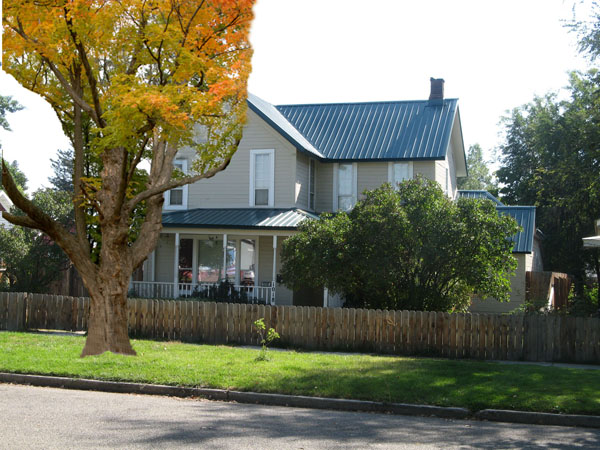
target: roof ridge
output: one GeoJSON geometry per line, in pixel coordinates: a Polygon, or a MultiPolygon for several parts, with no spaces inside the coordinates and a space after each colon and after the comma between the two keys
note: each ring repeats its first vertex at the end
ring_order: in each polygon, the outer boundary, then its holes
{"type": "MultiPolygon", "coordinates": [[[[283,104],[277,104],[279,105],[272,104],[275,108],[284,107],[298,107],[321,106],[330,106],[353,105],[363,105],[386,104],[411,103],[429,103],[429,100],[424,99],[422,100],[401,100],[379,101],[348,102],[317,103],[283,104]]],[[[458,98],[444,98],[443,101],[458,101],[458,98]]]]}

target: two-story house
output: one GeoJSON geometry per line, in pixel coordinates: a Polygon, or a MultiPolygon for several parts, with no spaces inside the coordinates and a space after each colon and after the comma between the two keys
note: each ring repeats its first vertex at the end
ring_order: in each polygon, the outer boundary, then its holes
{"type": "MultiPolygon", "coordinates": [[[[316,219],[319,213],[352,208],[364,190],[375,188],[386,182],[396,183],[419,174],[438,182],[450,198],[457,197],[457,177],[468,175],[457,99],[444,99],[443,94],[444,80],[432,79],[429,100],[334,104],[290,105],[275,106],[253,95],[249,95],[247,119],[242,140],[227,169],[211,178],[166,193],[163,218],[163,230],[156,249],[145,264],[142,281],[133,282],[134,295],[169,297],[186,295],[226,278],[250,297],[278,305],[333,305],[322,292],[292,292],[278,281],[281,242],[296,231],[299,223],[308,218],[316,219]]],[[[194,157],[193,149],[181,149],[174,164],[185,172],[194,157]]]]}

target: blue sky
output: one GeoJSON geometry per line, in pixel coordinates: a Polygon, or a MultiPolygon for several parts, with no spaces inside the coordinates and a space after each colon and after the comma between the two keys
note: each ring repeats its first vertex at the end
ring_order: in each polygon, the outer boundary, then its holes
{"type": "MultiPolygon", "coordinates": [[[[571,19],[573,2],[560,0],[453,0],[421,0],[417,2],[404,0],[257,0],[251,38],[254,47],[253,70],[248,86],[251,92],[274,104],[399,100],[428,98],[430,76],[446,79],[446,97],[458,97],[466,146],[480,142],[490,160],[501,138],[499,120],[507,111],[551,90],[556,91],[567,84],[569,70],[586,68],[586,62],[577,54],[575,37],[564,28],[563,21],[571,19]]],[[[11,95],[25,106],[25,110],[9,116],[13,133],[0,132],[6,160],[17,160],[29,179],[30,190],[45,184],[51,171],[49,159],[55,155],[57,149],[69,146],[51,109],[37,96],[23,89],[3,72],[0,76],[0,95],[11,95]]],[[[586,4],[577,3],[576,16],[585,17],[586,4]]]]}

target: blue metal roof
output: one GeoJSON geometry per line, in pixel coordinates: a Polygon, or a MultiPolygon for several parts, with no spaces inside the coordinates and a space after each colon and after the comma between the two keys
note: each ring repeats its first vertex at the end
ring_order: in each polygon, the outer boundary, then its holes
{"type": "Polygon", "coordinates": [[[445,99],[437,102],[423,101],[408,101],[332,104],[292,105],[283,105],[274,107],[325,159],[334,160],[366,161],[371,160],[394,160],[445,159],[451,135],[453,123],[458,110],[457,99],[445,99]]]}
{"type": "Polygon", "coordinates": [[[308,218],[318,219],[318,216],[296,208],[292,209],[257,208],[231,208],[227,209],[207,208],[185,210],[163,213],[162,218],[163,227],[206,228],[251,229],[296,229],[300,222],[308,218]]]}
{"type": "Polygon", "coordinates": [[[514,241],[513,253],[531,253],[533,249],[533,243],[535,231],[535,206],[497,206],[496,208],[499,213],[509,215],[516,219],[517,223],[524,229],[512,237],[513,243],[514,241]]]}
{"type": "Polygon", "coordinates": [[[500,202],[497,198],[487,191],[483,190],[458,190],[459,197],[468,198],[487,199],[492,201],[500,206],[504,206],[502,202],[500,202]]]}

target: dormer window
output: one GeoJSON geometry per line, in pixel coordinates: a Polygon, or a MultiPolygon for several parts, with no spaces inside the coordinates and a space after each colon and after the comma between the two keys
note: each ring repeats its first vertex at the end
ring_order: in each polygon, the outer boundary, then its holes
{"type": "MultiPolygon", "coordinates": [[[[169,210],[182,209],[187,209],[187,196],[188,186],[186,185],[181,187],[175,188],[165,193],[165,199],[164,208],[169,210]]],[[[181,159],[176,159],[173,163],[173,167],[178,170],[186,174],[187,172],[187,160],[181,159]]]]}
{"type": "Polygon", "coordinates": [[[250,206],[254,206],[273,207],[274,203],[274,149],[268,149],[266,150],[251,150],[250,155],[250,197],[249,202],[250,206]]]}

